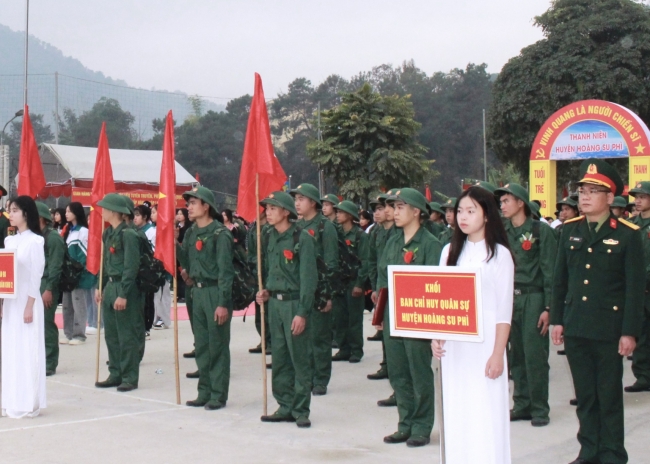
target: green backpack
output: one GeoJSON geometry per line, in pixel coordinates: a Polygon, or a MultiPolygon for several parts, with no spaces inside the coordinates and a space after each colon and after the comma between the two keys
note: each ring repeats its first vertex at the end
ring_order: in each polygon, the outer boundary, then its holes
{"type": "MultiPolygon", "coordinates": [[[[257,281],[247,262],[246,257],[243,250],[243,246],[233,246],[233,257],[232,262],[235,273],[232,289],[233,310],[241,310],[245,309],[255,300],[257,285],[257,281]]],[[[216,238],[222,231],[229,229],[219,227],[214,233],[216,238]]]]}
{"type": "Polygon", "coordinates": [[[350,251],[350,246],[355,247],[359,246],[361,238],[361,234],[365,233],[362,229],[357,229],[355,236],[355,242],[348,246],[341,229],[337,227],[338,237],[339,259],[339,278],[334,280],[337,284],[335,290],[339,294],[343,294],[352,280],[356,278],[361,264],[359,257],[350,251]]]}
{"type": "MultiPolygon", "coordinates": [[[[78,287],[84,268],[82,264],[76,261],[72,260],[69,254],[67,246],[66,245],[59,284],[59,290],[62,292],[70,292],[78,287]]],[[[46,258],[48,253],[47,244],[47,237],[54,231],[49,228],[47,232],[44,236],[45,242],[44,249],[46,258]]]]}
{"type": "Polygon", "coordinates": [[[153,249],[151,244],[144,234],[138,233],[140,248],[140,262],[136,282],[137,288],[143,293],[156,293],[161,287],[165,285],[167,273],[162,262],[154,257],[153,249]]]}

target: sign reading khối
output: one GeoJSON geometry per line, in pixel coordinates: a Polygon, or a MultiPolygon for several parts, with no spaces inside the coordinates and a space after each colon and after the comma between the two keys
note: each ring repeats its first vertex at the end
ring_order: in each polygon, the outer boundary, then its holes
{"type": "Polygon", "coordinates": [[[0,298],[7,298],[11,299],[16,298],[16,284],[15,279],[17,272],[17,266],[15,254],[15,250],[3,249],[0,252],[0,298]]]}

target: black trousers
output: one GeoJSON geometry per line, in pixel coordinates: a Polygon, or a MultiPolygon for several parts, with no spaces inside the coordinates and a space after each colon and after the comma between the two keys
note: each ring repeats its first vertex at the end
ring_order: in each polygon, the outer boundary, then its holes
{"type": "Polygon", "coordinates": [[[145,293],[144,315],[145,327],[145,331],[148,332],[152,329],[155,314],[154,297],[155,293],[145,293]]]}

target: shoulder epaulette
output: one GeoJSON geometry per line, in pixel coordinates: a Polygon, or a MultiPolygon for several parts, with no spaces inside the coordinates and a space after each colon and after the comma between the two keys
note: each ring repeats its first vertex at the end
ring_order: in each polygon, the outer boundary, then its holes
{"type": "Polygon", "coordinates": [[[5,218],[9,219],[10,216],[9,216],[8,212],[5,211],[2,213],[5,218]]]}
{"type": "Polygon", "coordinates": [[[625,225],[634,230],[639,230],[640,228],[639,226],[627,220],[622,218],[618,218],[618,221],[625,225]]]}
{"type": "Polygon", "coordinates": [[[583,219],[585,217],[583,216],[579,216],[575,218],[574,218],[564,221],[564,224],[566,224],[579,221],[583,219]]]}

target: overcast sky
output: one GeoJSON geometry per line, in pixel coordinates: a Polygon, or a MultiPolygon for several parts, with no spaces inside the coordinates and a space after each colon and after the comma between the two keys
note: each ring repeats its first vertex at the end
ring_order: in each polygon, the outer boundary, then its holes
{"type": "MultiPolygon", "coordinates": [[[[498,72],[510,57],[517,55],[520,49],[542,38],[541,31],[533,26],[533,18],[549,8],[550,0],[181,0],[30,0],[30,34],[54,45],[66,55],[79,59],[88,68],[125,81],[130,85],[150,89],[180,90],[192,94],[233,98],[253,91],[253,72],[261,73],[267,98],[286,90],[288,83],[298,77],[306,77],[316,84],[334,72],[347,78],[383,63],[398,65],[405,60],[414,59],[417,66],[429,74],[466,66],[467,62],[487,63],[489,73],[498,72]]],[[[0,23],[24,32],[25,0],[0,0],[0,23]]]]}

